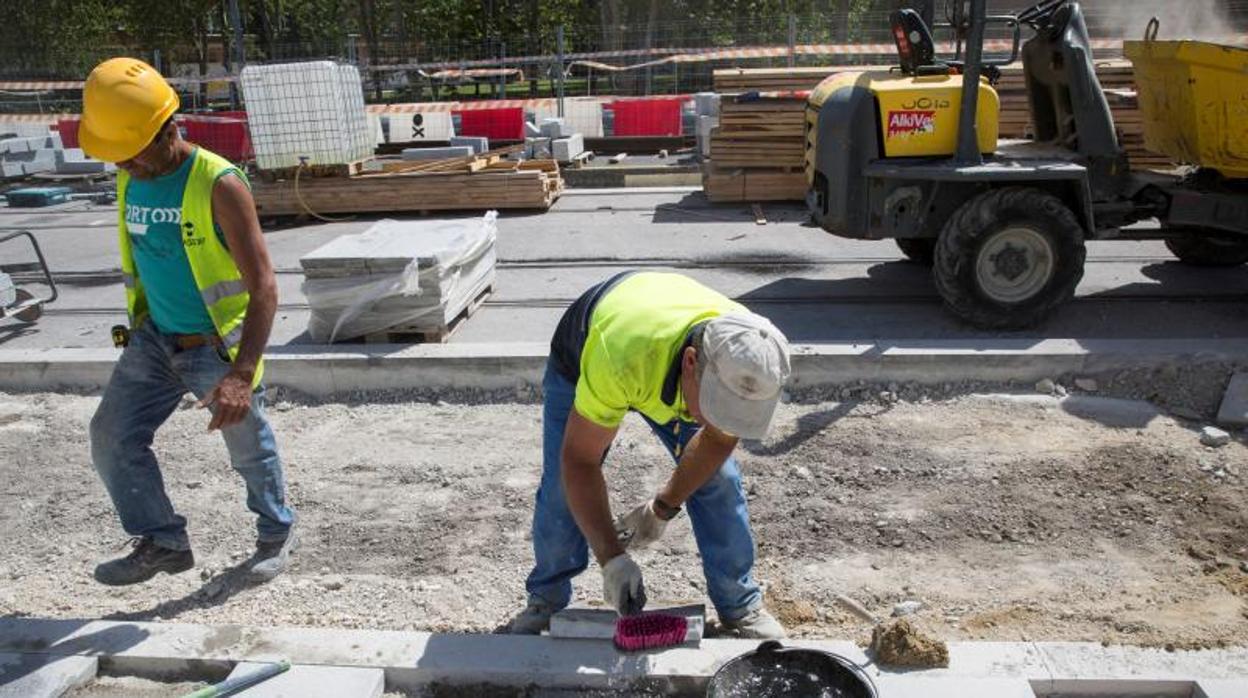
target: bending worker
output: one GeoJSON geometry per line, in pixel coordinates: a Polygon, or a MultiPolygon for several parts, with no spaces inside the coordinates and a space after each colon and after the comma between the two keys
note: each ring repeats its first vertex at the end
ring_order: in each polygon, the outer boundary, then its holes
{"type": "Polygon", "coordinates": [[[573,578],[587,568],[590,548],[602,570],[605,600],[622,615],[640,613],[646,602],[642,571],[626,551],[658,541],[668,522],[687,507],[702,561],[708,591],[722,625],[746,638],[783,638],[783,627],[764,609],[760,587],[751,575],[756,553],[738,466],[732,455],[739,438],[763,438],[789,372],[788,340],[768,320],[685,276],[667,273],[635,272],[618,275],[586,291],[564,314],[554,335],[544,380],[543,473],[536,499],[532,530],[535,565],[526,582],[529,606],[509,623],[510,632],[535,634],[549,628],[550,616],[570,603],[573,578]],[[676,461],[676,468],[661,491],[613,523],[601,465],[625,413],[638,411],[676,461]]]}
{"type": "Polygon", "coordinates": [[[91,456],[134,547],[127,556],[98,565],[94,577],[103,584],[124,585],[146,581],[161,572],[175,574],[194,567],[184,517],[174,511],[151,447],[154,435],[189,391],[210,411],[208,430],[221,430],[233,465],[247,485],[247,505],[257,516],[257,544],[248,564],[252,578],[269,580],[285,569],[294,540],[294,514],[285,502],[285,482],[273,432],[263,411],[262,358],[277,306],[276,281],[245,176],[226,159],[182,140],[173,116],[179,107],[178,95],[151,66],[132,58],[115,58],[96,66],[85,83],[79,139],[86,154],[118,165],[119,243],[130,325],[127,342],[90,425],[91,456]]]}

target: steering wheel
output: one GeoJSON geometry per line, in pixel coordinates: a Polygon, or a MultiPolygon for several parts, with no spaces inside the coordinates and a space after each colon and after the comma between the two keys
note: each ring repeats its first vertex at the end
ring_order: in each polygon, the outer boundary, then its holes
{"type": "Polygon", "coordinates": [[[1042,26],[1047,25],[1051,17],[1069,0],[1042,0],[1042,1],[1024,10],[1017,15],[1017,20],[1021,23],[1025,23],[1029,25],[1034,29],[1038,29],[1042,26]]]}

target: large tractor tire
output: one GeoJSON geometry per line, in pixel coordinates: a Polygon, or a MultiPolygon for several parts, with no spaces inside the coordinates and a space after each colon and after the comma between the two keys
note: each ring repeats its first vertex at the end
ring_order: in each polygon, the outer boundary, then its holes
{"type": "Polygon", "coordinates": [[[1248,262],[1248,237],[1233,238],[1205,236],[1196,234],[1166,239],[1165,243],[1168,249],[1181,261],[1186,264],[1205,267],[1223,267],[1236,266],[1248,262]]]}
{"type": "Polygon", "coordinates": [[[946,223],[939,237],[935,255],[934,280],[947,307],[958,317],[975,326],[988,329],[1022,329],[1039,323],[1060,305],[1071,299],[1084,271],[1085,249],[1082,228],[1073,212],[1059,198],[1038,189],[1011,187],[983,192],[962,205],[946,223]]]}
{"type": "Polygon", "coordinates": [[[924,266],[932,266],[934,262],[936,239],[932,238],[899,238],[894,240],[905,256],[911,261],[924,266]]]}

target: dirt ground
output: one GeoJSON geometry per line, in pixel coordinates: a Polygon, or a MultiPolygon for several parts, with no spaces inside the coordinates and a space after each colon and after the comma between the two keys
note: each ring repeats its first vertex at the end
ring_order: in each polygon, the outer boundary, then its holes
{"type": "MultiPolygon", "coordinates": [[[[1242,433],[1221,449],[1200,445],[1198,424],[1155,414],[1141,403],[1067,402],[1047,397],[972,395],[937,401],[859,401],[781,406],[773,438],[740,451],[757,541],[758,567],[769,605],[795,636],[867,639],[870,630],[832,600],[843,592],[885,617],[899,601],[920,601],[922,621],[944,639],[1071,640],[1187,648],[1248,644],[1248,451],[1242,433]]],[[[193,408],[179,411],[158,435],[156,447],[174,503],[190,520],[197,570],[117,590],[91,581],[95,563],[119,553],[126,539],[89,461],[86,426],[98,400],[92,396],[0,394],[0,523],[7,542],[0,551],[0,614],[208,623],[490,632],[522,607],[531,554],[528,531],[540,460],[540,406],[533,404],[277,404],[271,410],[304,535],[291,572],[264,586],[246,586],[234,565],[250,554],[254,532],[241,481],[228,465],[219,436],[206,433],[206,414],[193,408]]],[[[629,418],[607,463],[613,502],[621,510],[654,492],[672,464],[640,419],[629,418]]],[[[679,519],[656,551],[638,553],[653,604],[704,601],[704,584],[687,518],[679,519]]],[[[578,603],[600,599],[600,576],[593,565],[577,582],[578,603]]]]}

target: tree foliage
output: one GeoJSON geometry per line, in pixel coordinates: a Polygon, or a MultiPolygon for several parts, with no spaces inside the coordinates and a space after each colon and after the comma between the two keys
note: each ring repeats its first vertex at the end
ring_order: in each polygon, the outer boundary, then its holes
{"type": "MultiPolygon", "coordinates": [[[[554,51],[556,26],[565,25],[568,51],[587,51],[664,46],[751,45],[786,41],[788,13],[799,18],[804,42],[849,37],[848,28],[868,13],[893,8],[900,0],[479,0],[238,0],[248,55],[265,60],[344,54],[353,43],[362,42],[375,60],[448,61],[506,55],[526,55],[554,51]]],[[[157,51],[168,60],[191,63],[206,61],[207,37],[228,42],[233,33],[225,0],[4,0],[0,2],[0,31],[7,35],[0,48],[5,73],[80,75],[101,58],[128,51],[150,59],[157,51]]]]}

